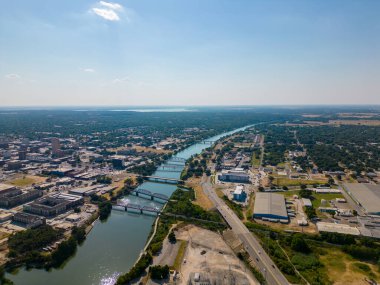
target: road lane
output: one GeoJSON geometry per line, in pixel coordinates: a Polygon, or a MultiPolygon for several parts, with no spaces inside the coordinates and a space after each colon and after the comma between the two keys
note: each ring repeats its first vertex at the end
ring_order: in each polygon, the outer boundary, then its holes
{"type": "Polygon", "coordinates": [[[225,204],[223,200],[219,198],[214,190],[209,177],[203,177],[201,185],[202,185],[203,190],[209,197],[236,235],[240,238],[244,245],[247,252],[260,270],[267,281],[269,285],[288,285],[289,283],[285,277],[266,253],[259,242],[230,208],[225,204]]]}

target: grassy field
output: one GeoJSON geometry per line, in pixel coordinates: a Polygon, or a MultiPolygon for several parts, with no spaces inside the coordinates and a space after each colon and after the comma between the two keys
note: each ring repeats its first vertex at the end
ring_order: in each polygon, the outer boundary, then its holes
{"type": "Polygon", "coordinates": [[[289,191],[281,192],[281,194],[282,194],[287,198],[292,198],[293,195],[299,195],[299,190],[291,190],[289,191]]]}
{"type": "Polygon", "coordinates": [[[308,179],[293,179],[281,177],[276,178],[276,176],[272,183],[278,186],[299,186],[304,184],[304,185],[323,184],[327,183],[327,179],[310,180],[308,179]]]}
{"type": "Polygon", "coordinates": [[[35,183],[38,183],[46,181],[46,178],[42,177],[34,176],[22,176],[9,181],[8,182],[8,183],[18,187],[25,187],[30,186],[35,183]]]}
{"type": "Polygon", "coordinates": [[[320,260],[325,266],[328,272],[329,277],[335,285],[354,284],[362,285],[368,284],[363,278],[371,278],[380,281],[380,273],[377,266],[369,263],[360,262],[356,261],[348,255],[344,253],[338,249],[330,248],[323,251],[323,252],[320,256],[320,260]]]}
{"type": "Polygon", "coordinates": [[[319,194],[313,193],[313,195],[312,196],[316,199],[312,199],[312,201],[313,207],[317,209],[317,208],[321,206],[321,199],[325,199],[327,201],[327,205],[325,206],[329,207],[330,205],[329,201],[338,198],[343,198],[345,197],[341,194],[334,194],[336,193],[328,194],[319,194]]]}
{"type": "Polygon", "coordinates": [[[173,267],[175,270],[179,271],[181,266],[182,262],[186,249],[187,245],[187,241],[180,240],[176,241],[181,243],[180,244],[177,255],[174,262],[173,267]]]}
{"type": "Polygon", "coordinates": [[[260,157],[256,157],[255,152],[252,157],[252,166],[255,167],[259,167],[260,165],[260,157]]]}
{"type": "MultiPolygon", "coordinates": [[[[331,205],[330,204],[329,201],[338,198],[344,198],[344,196],[343,195],[338,193],[326,194],[317,194],[313,192],[312,197],[314,197],[314,199],[311,199],[313,206],[316,209],[321,206],[321,199],[325,199],[327,202],[327,207],[331,205]]],[[[293,195],[299,195],[299,190],[290,190],[292,191],[287,191],[280,193],[282,194],[287,198],[292,198],[293,195]]]]}
{"type": "Polygon", "coordinates": [[[192,177],[186,181],[186,185],[185,186],[194,188],[196,199],[194,202],[194,204],[201,206],[203,209],[208,210],[212,208],[213,206],[213,204],[206,194],[204,193],[201,184],[200,186],[201,178],[196,178],[192,177]]]}
{"type": "Polygon", "coordinates": [[[280,162],[282,163],[278,163],[277,166],[278,167],[282,167],[282,168],[286,166],[286,163],[284,162],[280,162]]]}

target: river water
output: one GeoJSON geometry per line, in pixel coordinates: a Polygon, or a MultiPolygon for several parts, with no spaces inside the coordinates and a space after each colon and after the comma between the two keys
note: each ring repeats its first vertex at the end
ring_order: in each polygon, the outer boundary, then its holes
{"type": "MultiPolygon", "coordinates": [[[[145,245],[155,219],[155,215],[142,215],[134,213],[123,212],[114,210],[106,222],[96,222],[91,232],[82,246],[78,247],[76,254],[60,269],[53,269],[49,271],[38,269],[27,270],[22,267],[17,273],[9,274],[6,277],[10,279],[17,285],[110,285],[115,283],[118,275],[128,272],[135,262],[145,245]]],[[[170,196],[176,189],[175,185],[155,183],[146,181],[140,187],[156,193],[160,193],[170,196]]],[[[207,148],[209,144],[198,143],[193,145],[178,153],[176,156],[187,159],[194,154],[199,154],[203,149],[207,148]]],[[[124,202],[129,202],[141,205],[147,205],[155,207],[162,207],[162,203],[130,195],[123,198],[124,202]]],[[[153,175],[170,178],[180,178],[180,172],[169,172],[157,170],[153,175]]],[[[243,130],[248,127],[244,127],[206,139],[213,141],[217,140],[224,136],[243,130]]],[[[165,163],[176,164],[180,164],[169,160],[165,163]]]]}

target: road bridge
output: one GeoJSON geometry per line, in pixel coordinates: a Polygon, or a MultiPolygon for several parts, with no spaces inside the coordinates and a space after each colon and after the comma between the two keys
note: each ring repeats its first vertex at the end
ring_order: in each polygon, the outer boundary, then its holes
{"type": "Polygon", "coordinates": [[[159,214],[161,211],[160,209],[149,206],[141,206],[137,204],[129,203],[125,204],[118,202],[117,204],[112,206],[112,209],[115,210],[123,211],[134,210],[140,213],[140,214],[153,213],[159,214]]]}
{"type": "Polygon", "coordinates": [[[177,164],[179,163],[171,163],[167,162],[162,166],[170,166],[179,168],[183,168],[184,167],[183,163],[177,164]]]}
{"type": "Polygon", "coordinates": [[[171,172],[182,172],[183,168],[184,168],[183,165],[165,165],[167,164],[161,166],[156,170],[160,171],[171,172]]]}
{"type": "Polygon", "coordinates": [[[153,199],[155,198],[161,199],[167,201],[169,200],[169,197],[167,195],[158,193],[154,193],[148,190],[140,188],[136,188],[138,189],[134,189],[130,192],[134,192],[137,197],[138,195],[138,197],[142,194],[150,197],[151,200],[155,200],[153,199]]]}
{"type": "Polygon", "coordinates": [[[184,181],[180,179],[170,178],[163,177],[157,176],[143,176],[143,179],[148,180],[154,182],[164,183],[173,184],[183,184],[184,182],[184,181]]]}
{"type": "Polygon", "coordinates": [[[170,161],[177,162],[181,162],[185,163],[186,161],[186,159],[181,157],[174,157],[176,156],[172,157],[168,160],[170,161]]]}
{"type": "Polygon", "coordinates": [[[215,143],[217,141],[209,140],[204,140],[200,143],[206,144],[210,144],[211,145],[215,143]]]}

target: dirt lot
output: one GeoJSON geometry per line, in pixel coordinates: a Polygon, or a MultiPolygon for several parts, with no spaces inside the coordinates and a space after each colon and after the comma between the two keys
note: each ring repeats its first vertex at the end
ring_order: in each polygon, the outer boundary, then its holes
{"type": "Polygon", "coordinates": [[[248,284],[258,284],[252,275],[248,271],[245,266],[234,254],[219,234],[192,225],[188,225],[177,231],[176,235],[178,240],[184,240],[188,242],[182,263],[180,272],[181,279],[179,284],[187,285],[194,277],[194,273],[200,273],[201,281],[211,281],[212,284],[237,284],[241,285],[248,284]]]}
{"type": "Polygon", "coordinates": [[[201,178],[196,178],[195,177],[188,179],[186,182],[186,186],[188,187],[192,187],[194,190],[196,195],[196,199],[194,203],[194,204],[198,205],[207,210],[213,208],[213,204],[206,194],[204,193],[201,184],[200,186],[201,178]]]}

